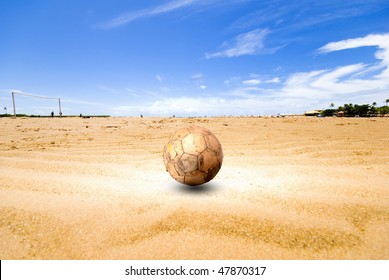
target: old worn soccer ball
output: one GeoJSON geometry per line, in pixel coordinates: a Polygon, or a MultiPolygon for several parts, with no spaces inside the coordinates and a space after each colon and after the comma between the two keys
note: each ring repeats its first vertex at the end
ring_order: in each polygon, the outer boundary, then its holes
{"type": "Polygon", "coordinates": [[[221,168],[223,157],[222,147],[215,135],[212,132],[205,128],[197,126],[189,126],[178,130],[172,134],[168,142],[164,147],[163,154],[163,158],[166,169],[168,171],[172,178],[181,183],[189,185],[199,185],[208,182],[214,178],[221,168]]]}

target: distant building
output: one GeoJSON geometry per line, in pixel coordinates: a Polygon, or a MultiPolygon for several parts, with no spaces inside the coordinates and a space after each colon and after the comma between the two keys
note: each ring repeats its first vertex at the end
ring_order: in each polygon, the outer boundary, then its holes
{"type": "Polygon", "coordinates": [[[344,117],[344,111],[338,111],[336,114],[337,117],[344,117]]]}
{"type": "Polygon", "coordinates": [[[312,111],[307,111],[303,114],[306,116],[316,116],[320,115],[320,113],[324,110],[310,110],[312,111]]]}

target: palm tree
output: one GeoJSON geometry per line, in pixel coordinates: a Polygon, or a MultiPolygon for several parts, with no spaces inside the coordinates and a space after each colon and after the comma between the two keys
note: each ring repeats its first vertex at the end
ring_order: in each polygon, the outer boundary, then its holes
{"type": "Polygon", "coordinates": [[[335,108],[334,107],[334,103],[331,103],[330,106],[331,109],[335,108]]]}
{"type": "Polygon", "coordinates": [[[385,100],[386,106],[388,106],[389,100],[389,99],[387,99],[385,100]]]}
{"type": "Polygon", "coordinates": [[[370,110],[370,115],[371,113],[374,117],[377,112],[377,108],[376,107],[377,103],[375,102],[373,102],[371,107],[370,110]]]}

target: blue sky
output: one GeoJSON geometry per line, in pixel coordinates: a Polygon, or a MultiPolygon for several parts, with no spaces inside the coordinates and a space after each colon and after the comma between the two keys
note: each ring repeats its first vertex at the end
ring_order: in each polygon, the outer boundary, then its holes
{"type": "MultiPolygon", "coordinates": [[[[382,103],[389,95],[389,2],[382,0],[358,1],[302,1],[204,0],[112,1],[93,0],[76,1],[68,0],[18,0],[10,1],[0,0],[0,108],[12,108],[11,91],[61,98],[64,114],[109,114],[115,116],[167,116],[260,115],[298,113],[317,108],[328,108],[330,103],[340,106],[346,103],[382,103]]],[[[16,96],[17,112],[24,113],[47,114],[56,108],[56,101],[16,96]]]]}

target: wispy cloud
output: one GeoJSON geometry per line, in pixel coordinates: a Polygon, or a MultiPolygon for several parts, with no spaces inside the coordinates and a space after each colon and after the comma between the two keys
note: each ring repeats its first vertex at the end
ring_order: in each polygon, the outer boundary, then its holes
{"type": "Polygon", "coordinates": [[[380,68],[386,68],[379,77],[389,78],[389,33],[384,34],[373,34],[363,37],[353,39],[349,39],[336,42],[329,43],[317,50],[318,53],[324,54],[336,51],[355,48],[372,46],[379,47],[375,54],[376,59],[380,60],[382,62],[378,65],[374,65],[365,70],[364,72],[375,71],[380,68]]]}
{"type": "Polygon", "coordinates": [[[91,106],[106,107],[107,105],[103,103],[99,102],[96,102],[85,100],[73,98],[62,98],[61,101],[64,104],[69,103],[83,105],[91,106]]]}
{"type": "Polygon", "coordinates": [[[385,34],[372,34],[365,37],[356,38],[352,39],[348,39],[336,42],[331,42],[320,48],[318,50],[319,53],[327,53],[335,51],[361,47],[368,46],[378,46],[384,48],[389,48],[389,33],[385,34]]]}
{"type": "Polygon", "coordinates": [[[217,52],[211,53],[206,53],[204,58],[208,59],[220,57],[235,57],[245,55],[250,55],[257,54],[265,50],[263,41],[270,30],[266,29],[255,29],[255,30],[245,33],[239,35],[235,37],[232,41],[224,42],[221,47],[223,50],[217,52]]]}
{"type": "Polygon", "coordinates": [[[261,80],[257,79],[252,79],[248,80],[244,80],[242,83],[246,85],[257,85],[261,84],[261,80]]]}
{"type": "Polygon", "coordinates": [[[275,77],[271,79],[265,81],[265,83],[270,84],[276,84],[281,82],[280,78],[279,77],[275,77]]]}
{"type": "Polygon", "coordinates": [[[323,25],[352,17],[357,17],[372,13],[382,9],[383,5],[388,6],[387,1],[383,0],[379,0],[365,1],[361,0],[353,1],[308,1],[291,1],[281,0],[277,1],[265,0],[251,12],[236,20],[232,25],[232,29],[246,29],[254,26],[259,27],[263,26],[274,30],[292,31],[310,28],[314,26],[323,25]]]}
{"type": "Polygon", "coordinates": [[[158,82],[162,83],[160,82],[163,82],[164,78],[159,74],[158,75],[157,73],[156,78],[158,81],[158,82]]]}
{"type": "Polygon", "coordinates": [[[189,77],[193,80],[202,80],[203,78],[203,74],[201,73],[197,73],[190,76],[192,77],[189,77]]]}
{"type": "Polygon", "coordinates": [[[100,90],[114,94],[119,94],[121,93],[117,90],[113,88],[107,86],[101,85],[96,85],[95,87],[100,90]]]}
{"type": "Polygon", "coordinates": [[[105,29],[109,29],[123,25],[141,18],[150,17],[155,16],[173,11],[182,8],[192,5],[199,0],[174,0],[176,1],[171,1],[161,5],[137,11],[133,11],[126,13],[120,15],[110,20],[96,25],[98,27],[105,29]]]}
{"type": "Polygon", "coordinates": [[[197,87],[202,90],[206,90],[207,88],[204,81],[204,75],[201,73],[198,73],[191,75],[190,78],[197,87]]]}
{"type": "Polygon", "coordinates": [[[4,93],[9,94],[11,93],[11,90],[9,89],[0,89],[0,93],[4,93]]]}
{"type": "Polygon", "coordinates": [[[212,9],[217,9],[224,6],[231,5],[242,4],[251,0],[231,0],[227,1],[219,0],[173,0],[163,4],[135,11],[132,11],[125,13],[119,15],[110,20],[101,23],[95,24],[95,28],[96,27],[103,29],[110,29],[124,25],[131,22],[139,19],[152,17],[182,9],[189,7],[195,7],[198,9],[193,9],[189,12],[202,12],[207,9],[214,8],[212,9]]]}
{"type": "Polygon", "coordinates": [[[127,91],[128,95],[133,96],[131,97],[135,97],[137,98],[141,96],[135,92],[137,91],[133,90],[135,89],[129,88],[128,87],[124,89],[127,91]]]}

